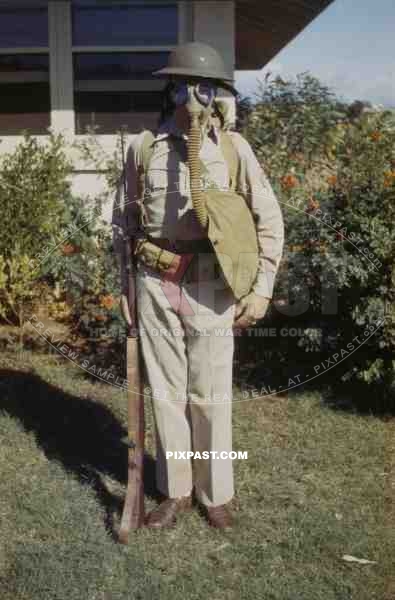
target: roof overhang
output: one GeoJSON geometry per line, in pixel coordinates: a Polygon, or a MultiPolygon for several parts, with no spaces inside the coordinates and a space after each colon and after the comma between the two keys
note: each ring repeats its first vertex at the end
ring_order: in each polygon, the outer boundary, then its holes
{"type": "Polygon", "coordinates": [[[235,5],[236,43],[236,70],[254,70],[262,68],[267,63],[284,47],[293,39],[315,18],[327,7],[331,4],[333,0],[236,0],[235,5]]]}

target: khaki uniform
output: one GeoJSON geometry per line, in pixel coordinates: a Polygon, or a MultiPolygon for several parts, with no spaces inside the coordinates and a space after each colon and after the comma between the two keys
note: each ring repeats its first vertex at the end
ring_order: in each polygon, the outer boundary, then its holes
{"type": "MultiPolygon", "coordinates": [[[[197,497],[206,505],[216,506],[227,502],[234,496],[232,459],[195,459],[193,477],[191,460],[166,458],[166,452],[232,451],[231,407],[232,391],[232,363],[234,344],[232,329],[235,308],[233,295],[214,274],[214,255],[199,255],[199,267],[204,274],[202,281],[174,283],[163,281],[158,273],[139,263],[137,275],[138,313],[143,356],[152,393],[157,436],[157,485],[161,492],[172,498],[189,494],[194,483],[197,497]]],[[[159,129],[146,176],[147,195],[143,207],[145,232],[153,238],[166,238],[170,241],[201,239],[201,232],[194,214],[189,189],[189,171],[171,142],[172,136],[187,138],[176,127],[171,117],[159,129]]],[[[259,269],[252,291],[270,298],[283,247],[283,222],[278,202],[248,142],[239,133],[229,132],[240,157],[238,189],[244,196],[255,218],[259,249],[259,269]]],[[[138,224],[139,205],[137,168],[141,161],[140,151],[143,134],[133,139],[128,151],[127,166],[128,204],[124,202],[121,189],[116,197],[113,213],[114,250],[121,254],[125,235],[134,237],[138,224]]],[[[221,150],[216,130],[213,126],[203,139],[200,155],[208,170],[210,180],[222,189],[228,189],[228,168],[221,150]]]]}

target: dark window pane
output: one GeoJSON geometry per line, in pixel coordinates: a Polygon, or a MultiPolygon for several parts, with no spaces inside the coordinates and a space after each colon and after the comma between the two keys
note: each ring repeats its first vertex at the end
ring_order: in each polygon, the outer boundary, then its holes
{"type": "Polygon", "coordinates": [[[4,8],[0,7],[0,47],[4,48],[27,47],[48,47],[48,16],[46,8],[4,8]]]}
{"type": "Polygon", "coordinates": [[[142,5],[132,5],[120,2],[111,2],[75,2],[73,6],[73,45],[87,46],[154,45],[170,45],[177,44],[178,34],[178,13],[176,4],[142,5]]]}
{"type": "Polygon", "coordinates": [[[47,129],[50,125],[50,96],[48,83],[19,83],[17,84],[2,84],[0,87],[0,135],[19,135],[22,130],[27,130],[32,134],[47,134],[47,129]]]}
{"type": "Polygon", "coordinates": [[[37,81],[38,80],[47,81],[49,77],[49,59],[48,54],[12,54],[0,54],[0,85],[5,82],[8,83],[17,81],[22,82],[33,79],[37,81]]]}
{"type": "Polygon", "coordinates": [[[102,134],[114,134],[122,125],[127,125],[129,132],[136,133],[145,128],[155,128],[158,120],[161,104],[162,95],[160,91],[143,92],[139,91],[131,92],[75,92],[74,97],[77,134],[85,134],[87,126],[98,126],[97,133],[102,134]]]}
{"type": "Polygon", "coordinates": [[[74,65],[74,77],[75,81],[82,80],[152,79],[152,71],[159,69],[167,63],[168,52],[145,52],[139,53],[135,53],[98,53],[92,54],[78,53],[73,55],[74,65]]]}
{"type": "Polygon", "coordinates": [[[50,125],[50,99],[49,76],[49,55],[0,55],[0,135],[18,135],[24,128],[33,134],[47,134],[46,130],[50,125]]]}

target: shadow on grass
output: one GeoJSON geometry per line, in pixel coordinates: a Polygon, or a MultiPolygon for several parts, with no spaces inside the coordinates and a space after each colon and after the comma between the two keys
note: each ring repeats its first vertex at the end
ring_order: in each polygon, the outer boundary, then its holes
{"type": "MultiPolygon", "coordinates": [[[[371,358],[370,349],[362,348],[345,360],[336,363],[329,352],[306,352],[296,347],[294,342],[288,344],[288,338],[274,337],[270,339],[264,338],[255,338],[244,335],[236,339],[235,347],[234,380],[242,388],[259,390],[264,389],[278,393],[283,393],[288,389],[300,394],[306,391],[319,392],[323,403],[331,409],[365,415],[369,414],[382,418],[392,418],[395,414],[395,392],[394,383],[390,375],[386,379],[383,374],[377,382],[368,383],[356,378],[355,373],[362,373],[371,358]]],[[[390,367],[386,372],[390,374],[390,367]]]]}
{"type": "MultiPolygon", "coordinates": [[[[23,349],[32,352],[38,352],[43,355],[64,357],[60,349],[63,344],[67,345],[69,355],[78,356],[78,365],[84,361],[95,368],[111,372],[122,377],[126,370],[126,338],[105,339],[91,339],[86,337],[73,335],[63,326],[59,327],[57,323],[49,323],[47,331],[49,331],[48,340],[40,336],[31,328],[23,333],[23,349]],[[55,339],[54,345],[50,342],[55,339]]],[[[10,344],[0,325],[0,349],[12,350],[15,348],[10,344]]],[[[82,373],[86,379],[93,382],[97,382],[97,377],[87,369],[82,373]]],[[[8,328],[8,333],[13,340],[17,341],[17,328],[8,328]]],[[[76,360],[70,358],[71,363],[76,360]]]]}
{"type": "MultiPolygon", "coordinates": [[[[72,395],[50,384],[36,375],[16,370],[0,369],[0,409],[19,420],[27,431],[33,431],[40,446],[49,460],[58,460],[66,470],[74,474],[85,485],[89,482],[106,512],[106,526],[115,538],[114,513],[121,514],[123,503],[123,499],[109,491],[102,481],[101,475],[106,475],[126,486],[127,466],[127,446],[122,440],[127,436],[127,432],[110,410],[103,405],[91,399],[83,399],[72,395]]],[[[152,456],[145,454],[145,495],[155,499],[160,497],[155,486],[155,462],[152,456]]]]}
{"type": "Polygon", "coordinates": [[[333,381],[322,393],[322,402],[334,410],[338,410],[355,413],[362,415],[371,415],[384,420],[390,420],[394,418],[395,414],[395,392],[385,381],[368,385],[361,382],[345,382],[333,381]]]}

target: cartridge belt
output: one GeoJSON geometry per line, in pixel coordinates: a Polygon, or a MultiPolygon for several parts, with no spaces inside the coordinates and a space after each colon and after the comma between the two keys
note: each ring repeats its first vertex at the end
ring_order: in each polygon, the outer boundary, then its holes
{"type": "Polygon", "coordinates": [[[183,240],[178,240],[170,242],[167,238],[158,238],[148,237],[137,240],[135,247],[135,254],[141,263],[159,273],[162,279],[172,281],[176,283],[189,283],[216,279],[219,275],[219,268],[209,239],[183,240]],[[200,257],[202,261],[214,261],[214,265],[199,263],[199,255],[209,255],[213,255],[200,257]]]}
{"type": "Polygon", "coordinates": [[[151,242],[163,249],[178,254],[212,253],[213,249],[211,243],[208,238],[189,240],[177,240],[171,241],[166,238],[156,238],[148,236],[147,239],[151,242]]]}

